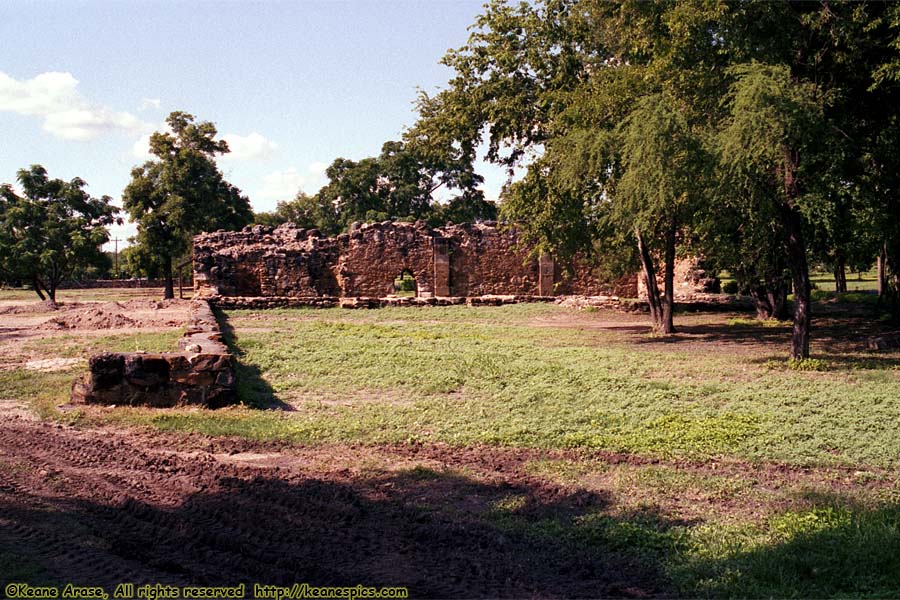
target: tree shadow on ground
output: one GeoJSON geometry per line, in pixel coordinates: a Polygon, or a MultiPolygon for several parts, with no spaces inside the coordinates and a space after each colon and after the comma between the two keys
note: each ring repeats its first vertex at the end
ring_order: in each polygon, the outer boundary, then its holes
{"type": "Polygon", "coordinates": [[[400,470],[334,471],[318,474],[243,466],[238,457],[224,463],[207,456],[157,455],[124,446],[106,471],[82,468],[92,455],[82,446],[63,451],[44,474],[22,467],[0,481],[0,547],[15,549],[15,556],[0,551],[0,590],[13,580],[34,584],[68,582],[103,586],[111,593],[120,581],[182,586],[248,584],[336,586],[404,586],[413,598],[584,597],[822,597],[843,596],[897,597],[900,593],[900,506],[896,502],[875,508],[856,505],[836,495],[814,491],[792,503],[793,512],[781,512],[758,525],[766,530],[752,535],[671,518],[652,506],[621,512],[613,495],[563,487],[532,479],[477,479],[460,470],[437,470],[419,466],[400,470]]]}
{"type": "MultiPolygon", "coordinates": [[[[842,317],[831,315],[814,314],[811,330],[811,338],[816,356],[851,368],[889,368],[897,363],[897,357],[881,355],[877,352],[866,350],[866,343],[869,337],[896,331],[890,324],[874,319],[846,315],[842,317]],[[886,365],[868,367],[865,365],[886,365]]],[[[740,347],[757,347],[776,346],[788,350],[791,337],[791,322],[776,325],[757,323],[745,316],[734,315],[741,321],[693,324],[676,322],[676,334],[664,336],[632,335],[629,340],[639,346],[669,346],[676,348],[692,344],[704,344],[740,347]]],[[[786,354],[771,358],[784,359],[786,354]]],[[[765,357],[761,361],[767,361],[771,357],[765,357]]]]}
{"type": "Polygon", "coordinates": [[[761,345],[789,343],[790,339],[790,330],[783,327],[767,327],[753,325],[745,326],[726,323],[716,324],[682,324],[675,322],[676,333],[670,335],[648,336],[634,336],[631,341],[639,345],[676,345],[687,342],[703,342],[738,345],[761,345]]]}
{"type": "MultiPolygon", "coordinates": [[[[291,584],[304,582],[319,586],[408,586],[411,597],[626,597],[669,596],[673,593],[652,553],[648,553],[632,527],[606,515],[609,499],[601,495],[501,483],[483,483],[462,475],[419,468],[346,481],[303,478],[225,477],[206,481],[208,489],[183,496],[176,504],[125,497],[107,500],[57,496],[52,502],[20,502],[4,508],[3,519],[16,524],[6,542],[16,544],[23,556],[37,555],[51,577],[85,585],[102,585],[110,591],[121,581],[152,582],[173,585],[291,584]]],[[[673,525],[661,516],[648,513],[642,517],[646,529],[661,532],[673,525]]]]}
{"type": "Polygon", "coordinates": [[[237,343],[238,336],[222,311],[216,310],[215,315],[223,335],[223,339],[229,351],[234,357],[238,400],[245,405],[255,409],[293,411],[293,407],[279,399],[270,384],[263,378],[260,370],[257,366],[244,361],[245,353],[237,343]]]}
{"type": "Polygon", "coordinates": [[[806,499],[810,507],[800,511],[789,511],[774,517],[769,525],[770,535],[775,538],[767,544],[746,544],[723,556],[699,556],[681,565],[680,570],[688,575],[696,595],[720,597],[795,597],[808,598],[851,597],[900,598],[900,505],[895,503],[875,508],[854,505],[834,494],[816,494],[806,499]]]}

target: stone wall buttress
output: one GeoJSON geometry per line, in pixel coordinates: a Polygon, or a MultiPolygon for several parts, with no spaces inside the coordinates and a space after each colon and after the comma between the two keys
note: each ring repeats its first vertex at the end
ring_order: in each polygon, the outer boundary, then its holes
{"type": "Polygon", "coordinates": [[[543,296],[550,296],[554,295],[554,285],[555,263],[553,258],[550,254],[541,253],[539,260],[539,272],[538,295],[543,296]]]}
{"type": "Polygon", "coordinates": [[[450,259],[449,240],[443,237],[435,236],[433,240],[434,296],[439,297],[445,297],[450,296],[450,259]]]}

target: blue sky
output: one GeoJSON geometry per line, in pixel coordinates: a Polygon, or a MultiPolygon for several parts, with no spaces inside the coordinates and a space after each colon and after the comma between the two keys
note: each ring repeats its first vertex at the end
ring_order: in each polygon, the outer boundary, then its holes
{"type": "MultiPolygon", "coordinates": [[[[2,0],[0,12],[0,182],[14,182],[16,170],[34,163],[44,164],[52,177],[85,179],[93,196],[111,195],[117,203],[133,167],[145,160],[145,141],[150,132],[160,129],[167,114],[177,109],[215,123],[221,136],[229,141],[233,152],[218,163],[228,179],[247,194],[256,210],[271,210],[277,201],[291,198],[299,188],[314,194],[325,181],[323,170],[335,157],[357,159],[378,154],[382,142],[396,138],[415,121],[414,103],[418,86],[430,92],[447,83],[452,71],[438,64],[447,49],[465,44],[468,27],[483,9],[481,0],[229,2],[94,1],[22,2],[2,0]]],[[[486,196],[495,199],[504,180],[502,171],[483,167],[486,196]]],[[[120,239],[134,234],[133,225],[113,230],[120,239]]]]}

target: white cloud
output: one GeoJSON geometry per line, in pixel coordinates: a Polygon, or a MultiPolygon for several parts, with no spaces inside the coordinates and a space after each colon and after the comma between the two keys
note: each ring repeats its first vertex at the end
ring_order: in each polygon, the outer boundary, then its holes
{"type": "Polygon", "coordinates": [[[301,190],[309,194],[315,193],[327,182],[324,173],[317,167],[323,163],[313,162],[304,172],[292,167],[287,169],[274,171],[264,176],[262,188],[252,197],[268,204],[274,201],[291,200],[301,190]]]}
{"type": "Polygon", "coordinates": [[[255,131],[246,136],[242,136],[235,134],[227,134],[222,136],[222,139],[228,143],[230,152],[221,157],[224,159],[239,160],[265,160],[270,158],[275,155],[278,149],[278,145],[255,131]]]}
{"type": "MultiPolygon", "coordinates": [[[[250,160],[254,159],[265,160],[272,157],[277,151],[278,145],[255,132],[247,136],[241,136],[233,134],[227,134],[221,137],[229,144],[230,153],[223,155],[218,155],[218,160],[230,159],[235,160],[250,160]]],[[[151,134],[147,133],[143,135],[133,144],[132,153],[134,157],[144,160],[155,158],[150,154],[149,143],[151,134]]],[[[163,123],[155,130],[173,133],[167,123],[163,123]]]]}
{"type": "Polygon", "coordinates": [[[78,81],[70,73],[50,72],[40,74],[31,79],[19,81],[0,71],[0,110],[43,119],[43,130],[62,139],[81,141],[90,140],[110,131],[123,130],[131,134],[146,130],[147,125],[129,113],[115,111],[108,108],[90,103],[77,89],[78,81]]]}
{"type": "Polygon", "coordinates": [[[110,111],[104,108],[83,108],[50,113],[44,117],[44,130],[63,139],[79,141],[86,141],[94,139],[111,130],[119,129],[131,132],[143,129],[144,125],[140,120],[128,113],[110,111]]]}
{"type": "Polygon", "coordinates": [[[143,98],[138,110],[143,111],[152,108],[157,110],[161,108],[161,100],[157,98],[143,98]]]}
{"type": "Polygon", "coordinates": [[[144,160],[149,160],[153,158],[153,156],[150,152],[149,143],[151,134],[145,134],[138,139],[133,145],[132,149],[132,153],[134,157],[144,160]]]}

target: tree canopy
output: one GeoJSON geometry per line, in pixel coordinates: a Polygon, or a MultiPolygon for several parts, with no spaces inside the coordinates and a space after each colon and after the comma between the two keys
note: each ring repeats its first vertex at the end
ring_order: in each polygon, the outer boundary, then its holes
{"type": "Polygon", "coordinates": [[[290,221],[302,227],[315,227],[327,234],[335,234],[347,229],[352,222],[369,222],[396,219],[408,221],[423,220],[434,226],[449,221],[457,222],[495,219],[497,215],[496,205],[486,200],[477,186],[482,180],[472,169],[470,164],[461,164],[451,160],[443,161],[437,156],[420,150],[415,140],[411,142],[389,141],[384,144],[380,155],[356,161],[342,158],[335,159],[325,172],[330,181],[313,197],[300,191],[292,201],[280,202],[274,212],[257,215],[257,222],[272,224],[290,221]],[[446,202],[439,201],[434,194],[441,188],[453,189],[457,193],[446,202]]]}
{"type": "Polygon", "coordinates": [[[200,232],[221,229],[236,229],[250,223],[253,217],[249,202],[240,190],[226,181],[216,165],[215,156],[229,152],[227,142],[216,139],[216,127],[210,122],[194,123],[194,116],[183,112],[172,112],[166,121],[171,132],[155,132],[150,139],[150,151],[156,158],[132,170],[131,180],[123,192],[123,206],[137,226],[138,232],[134,240],[145,255],[158,262],[166,280],[165,297],[174,297],[172,269],[174,260],[186,254],[191,246],[192,236],[200,232]]]}
{"type": "Polygon", "coordinates": [[[710,256],[721,266],[737,273],[755,290],[763,317],[779,314],[787,294],[785,273],[789,271],[795,299],[793,358],[809,356],[810,304],[808,256],[829,256],[837,263],[884,243],[892,273],[898,272],[896,217],[885,190],[896,190],[896,137],[885,134],[897,125],[900,10],[896,4],[871,3],[669,2],[558,0],[518,3],[493,0],[475,22],[467,45],[447,53],[444,63],[456,72],[445,90],[419,98],[420,120],[411,130],[418,144],[453,160],[472,162],[478,145],[487,143],[486,158],[502,166],[527,168],[525,177],[507,188],[500,211],[542,249],[558,253],[597,252],[626,261],[640,260],[656,329],[671,332],[673,258],[679,245],[710,256]],[[663,290],[656,290],[656,262],[663,263],[663,290]],[[623,242],[631,238],[635,252],[621,252],[623,242]],[[848,226],[867,229],[849,235],[848,226]]]}
{"type": "Polygon", "coordinates": [[[107,226],[122,221],[115,216],[118,211],[108,196],[93,198],[85,190],[87,183],[78,177],[69,181],[50,179],[45,167],[33,164],[29,169],[18,170],[17,179],[23,191],[22,197],[18,195],[10,184],[0,185],[0,273],[5,281],[29,283],[40,298],[55,301],[59,284],[78,270],[103,265],[107,260],[100,247],[109,239],[107,226]]]}

